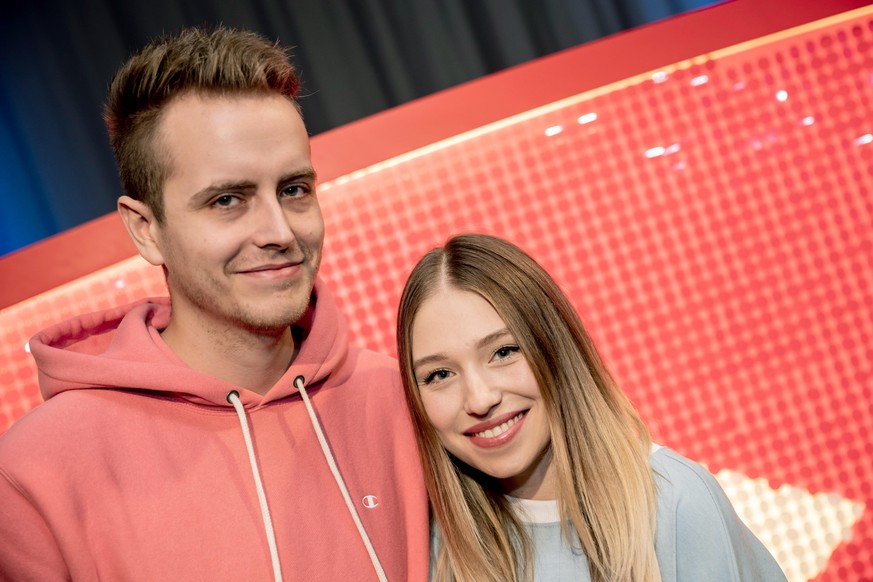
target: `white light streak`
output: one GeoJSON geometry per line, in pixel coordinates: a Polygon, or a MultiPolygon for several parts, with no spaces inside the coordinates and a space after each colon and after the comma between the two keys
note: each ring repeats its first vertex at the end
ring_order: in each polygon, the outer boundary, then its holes
{"type": "Polygon", "coordinates": [[[650,159],[657,157],[673,154],[680,150],[680,145],[676,142],[665,147],[663,146],[657,146],[650,148],[645,151],[645,156],[650,159]]]}
{"type": "Polygon", "coordinates": [[[550,137],[559,134],[563,131],[563,127],[559,125],[555,125],[550,127],[545,130],[545,135],[550,137]]]}

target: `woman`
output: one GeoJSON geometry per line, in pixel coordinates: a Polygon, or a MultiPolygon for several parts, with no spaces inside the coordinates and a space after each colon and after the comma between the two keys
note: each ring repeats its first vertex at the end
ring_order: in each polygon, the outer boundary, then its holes
{"type": "Polygon", "coordinates": [[[398,317],[398,352],[407,400],[415,425],[436,527],[432,563],[433,579],[480,582],[490,580],[695,581],[786,580],[776,562],[738,518],[714,478],[700,466],[667,449],[651,444],[649,434],[628,399],[616,386],[572,306],[549,275],[529,256],[509,243],[490,236],[471,234],[457,236],[425,255],[411,273],[402,295],[398,317]]]}

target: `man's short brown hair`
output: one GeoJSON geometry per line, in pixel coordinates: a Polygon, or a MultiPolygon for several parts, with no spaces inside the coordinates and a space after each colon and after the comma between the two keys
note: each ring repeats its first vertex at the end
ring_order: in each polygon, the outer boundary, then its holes
{"type": "Polygon", "coordinates": [[[255,33],[221,27],[211,30],[193,28],[156,40],[131,57],[117,72],[110,85],[107,102],[104,108],[104,119],[114,152],[122,185],[126,194],[147,204],[159,223],[164,221],[163,185],[169,173],[170,160],[160,150],[156,137],[158,123],[167,104],[176,97],[191,92],[220,95],[263,93],[280,93],[294,102],[300,83],[286,50],[255,33]]]}

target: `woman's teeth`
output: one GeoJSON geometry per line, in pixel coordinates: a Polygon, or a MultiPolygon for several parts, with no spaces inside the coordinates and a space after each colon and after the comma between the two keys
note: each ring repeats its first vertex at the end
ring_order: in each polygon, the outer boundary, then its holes
{"type": "Polygon", "coordinates": [[[511,419],[493,428],[481,432],[475,433],[473,436],[481,438],[493,438],[502,434],[519,421],[523,417],[524,413],[522,412],[511,419]]]}

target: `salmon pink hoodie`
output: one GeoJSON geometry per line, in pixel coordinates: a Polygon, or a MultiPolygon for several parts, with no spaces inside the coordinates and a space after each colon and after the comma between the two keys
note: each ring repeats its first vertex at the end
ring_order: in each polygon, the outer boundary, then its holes
{"type": "Polygon", "coordinates": [[[280,579],[299,581],[377,580],[380,567],[389,581],[426,580],[428,564],[427,504],[416,449],[395,363],[389,357],[349,347],[346,325],[325,286],[319,282],[300,331],[304,338],[289,371],[263,396],[190,369],[164,344],[159,333],[170,321],[168,300],[151,300],[70,320],[39,333],[31,342],[45,402],[17,422],[0,440],[0,579],[21,581],[90,580],[196,581],[280,579]],[[227,398],[230,392],[238,392],[241,417],[227,398]],[[262,480],[267,517],[263,513],[256,481],[262,480]],[[252,455],[248,453],[244,431],[250,430],[252,455]],[[309,412],[300,387],[304,386],[313,410],[309,412]],[[329,465],[333,461],[338,469],[338,481],[329,465]],[[347,505],[340,483],[348,489],[347,505]],[[324,448],[318,440],[323,427],[324,448]]]}

